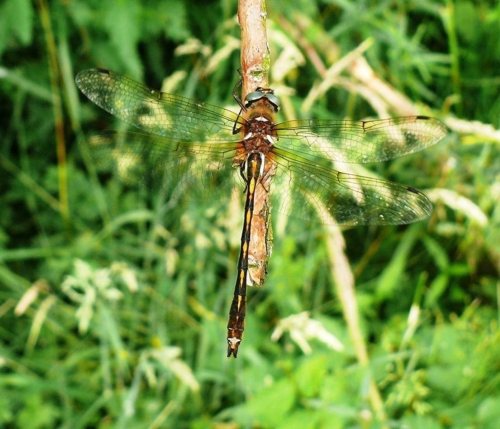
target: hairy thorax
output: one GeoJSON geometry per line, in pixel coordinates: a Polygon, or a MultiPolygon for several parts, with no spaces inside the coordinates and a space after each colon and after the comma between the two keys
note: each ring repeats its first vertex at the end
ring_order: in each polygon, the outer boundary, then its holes
{"type": "Polygon", "coordinates": [[[274,116],[271,107],[266,100],[259,100],[247,111],[244,117],[246,121],[242,126],[240,131],[242,138],[235,161],[239,164],[244,162],[250,153],[254,152],[258,152],[263,154],[265,158],[265,163],[264,170],[268,170],[272,164],[272,150],[277,134],[274,128],[274,116]]]}

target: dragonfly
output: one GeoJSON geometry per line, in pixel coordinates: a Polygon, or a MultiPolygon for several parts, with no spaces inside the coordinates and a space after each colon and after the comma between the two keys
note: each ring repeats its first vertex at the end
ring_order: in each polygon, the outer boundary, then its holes
{"type": "MultiPolygon", "coordinates": [[[[411,186],[386,181],[370,175],[364,176],[350,170],[349,165],[385,161],[422,150],[435,144],[447,134],[446,126],[439,120],[426,116],[414,116],[360,121],[307,119],[276,122],[276,116],[281,103],[271,88],[258,88],[239,101],[239,112],[152,89],[125,76],[101,69],[88,69],[76,75],[76,86],[96,105],[137,129],[139,134],[148,138],[126,142],[118,149],[94,148],[95,158],[112,157],[118,170],[134,164],[141,173],[176,183],[185,178],[192,186],[184,192],[206,198],[218,198],[228,186],[241,185],[245,195],[244,215],[236,282],[227,325],[227,356],[236,358],[243,338],[246,309],[246,288],[249,281],[249,252],[255,209],[256,191],[260,185],[266,193],[278,196],[277,210],[289,213],[309,223],[314,221],[315,205],[320,203],[334,223],[342,225],[392,225],[412,223],[429,217],[433,207],[424,193],[411,186]]],[[[330,222],[320,218],[319,224],[330,222]]]]}

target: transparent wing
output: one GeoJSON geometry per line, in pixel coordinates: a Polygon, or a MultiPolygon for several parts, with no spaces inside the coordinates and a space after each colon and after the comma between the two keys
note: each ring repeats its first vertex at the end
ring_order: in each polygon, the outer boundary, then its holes
{"type": "Polygon", "coordinates": [[[123,120],[147,132],[164,137],[174,142],[235,142],[239,139],[238,135],[232,135],[234,121],[244,121],[235,113],[223,108],[203,103],[199,103],[183,97],[152,90],[133,80],[106,70],[96,69],[89,69],[79,73],[76,78],[76,83],[79,88],[87,97],[101,108],[123,120]]]}
{"type": "MultiPolygon", "coordinates": [[[[432,212],[432,205],[428,199],[423,193],[412,187],[368,177],[338,171],[332,168],[329,160],[319,159],[314,163],[294,152],[276,148],[274,161],[278,163],[281,188],[286,187],[284,194],[278,205],[278,210],[286,212],[293,216],[314,222],[313,218],[316,204],[321,204],[334,219],[336,223],[350,225],[373,224],[379,225],[402,224],[408,224],[426,218],[432,212]]],[[[318,219],[319,223],[325,223],[324,219],[318,219]]]]}
{"type": "Polygon", "coordinates": [[[162,137],[127,131],[103,134],[89,138],[82,148],[92,161],[92,165],[100,175],[112,175],[120,180],[124,185],[144,187],[150,192],[161,190],[178,193],[181,200],[207,200],[223,193],[229,194],[234,185],[244,189],[244,184],[233,161],[240,144],[219,142],[189,143],[173,143],[162,137]]]}
{"type": "Polygon", "coordinates": [[[424,149],[435,144],[446,135],[447,129],[443,123],[436,119],[425,116],[413,116],[388,119],[356,122],[347,120],[340,121],[318,120],[294,120],[280,123],[275,126],[279,139],[275,145],[302,155],[309,154],[313,156],[320,154],[336,161],[362,163],[384,161],[424,149]]]}
{"type": "MultiPolygon", "coordinates": [[[[417,221],[429,215],[432,207],[425,195],[411,187],[339,171],[332,167],[332,161],[368,162],[385,160],[424,149],[440,140],[446,134],[446,127],[437,120],[422,116],[360,122],[344,121],[288,121],[275,126],[279,139],[269,155],[268,161],[277,163],[279,168],[277,178],[283,182],[273,185],[283,196],[279,208],[283,210],[290,209],[292,215],[310,221],[315,218],[311,210],[315,202],[321,203],[338,224],[402,224],[417,221]]],[[[147,136],[139,133],[126,133],[122,139],[95,139],[89,152],[97,167],[106,172],[115,172],[126,183],[140,182],[149,186],[168,185],[191,197],[203,199],[220,197],[236,185],[245,186],[234,163],[235,154],[243,152],[239,136],[231,134],[235,121],[242,123],[237,114],[222,108],[192,101],[186,98],[154,91],[130,79],[103,70],[88,70],[80,73],[76,79],[77,85],[93,102],[124,121],[158,137],[147,136]]]]}

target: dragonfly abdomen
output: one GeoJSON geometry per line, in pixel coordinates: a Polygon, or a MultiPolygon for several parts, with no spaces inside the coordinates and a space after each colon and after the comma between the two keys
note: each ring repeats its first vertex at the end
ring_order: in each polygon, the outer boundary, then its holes
{"type": "Polygon", "coordinates": [[[241,246],[238,264],[238,272],[233,299],[231,306],[228,325],[228,348],[227,357],[232,356],[237,357],[238,348],[241,342],[244,328],[244,322],[246,306],[246,292],[248,269],[248,254],[251,236],[251,230],[254,208],[255,192],[257,185],[262,177],[265,163],[265,157],[263,153],[253,151],[250,153],[244,163],[244,167],[242,173],[247,185],[244,220],[241,238],[241,246]]]}

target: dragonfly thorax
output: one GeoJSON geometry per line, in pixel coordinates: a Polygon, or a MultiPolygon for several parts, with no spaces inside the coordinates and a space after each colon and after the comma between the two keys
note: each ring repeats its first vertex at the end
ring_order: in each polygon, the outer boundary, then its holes
{"type": "Polygon", "coordinates": [[[243,128],[243,145],[247,153],[258,152],[265,154],[272,150],[272,147],[275,142],[276,133],[274,130],[274,124],[271,119],[262,114],[258,114],[248,119],[243,128]]]}
{"type": "MultiPolygon", "coordinates": [[[[274,119],[275,108],[271,102],[265,97],[262,94],[253,98],[250,93],[251,102],[248,103],[248,95],[247,98],[247,107],[240,113],[243,117],[240,128],[237,129],[241,136],[241,142],[234,160],[233,164],[238,165],[245,170],[244,164],[248,158],[249,154],[255,153],[259,153],[263,155],[265,159],[268,159],[272,151],[277,136],[274,119]]],[[[265,162],[266,168],[270,168],[270,164],[265,162]]]]}

